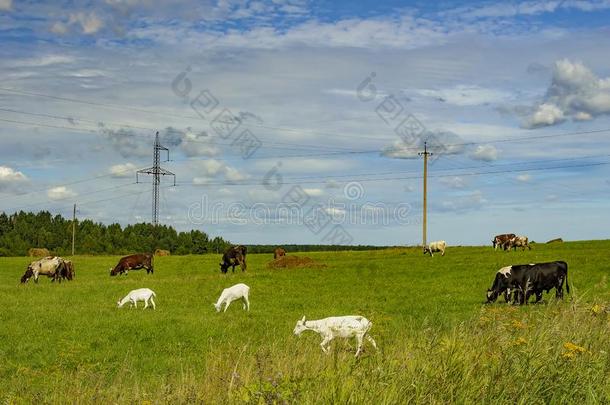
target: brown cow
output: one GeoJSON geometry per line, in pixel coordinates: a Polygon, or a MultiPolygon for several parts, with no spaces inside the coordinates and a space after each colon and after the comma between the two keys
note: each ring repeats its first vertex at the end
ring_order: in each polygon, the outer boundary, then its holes
{"type": "Polygon", "coordinates": [[[239,264],[243,273],[247,268],[246,260],[247,248],[241,244],[237,246],[232,246],[227,249],[223,255],[222,260],[220,264],[220,269],[222,273],[227,273],[229,267],[232,267],[232,272],[234,272],[235,267],[239,264]]]}
{"type": "Polygon", "coordinates": [[[496,235],[492,241],[493,246],[496,251],[498,247],[502,247],[505,251],[506,249],[506,243],[512,239],[517,235],[510,233],[512,234],[504,234],[496,235]]]}
{"type": "Polygon", "coordinates": [[[279,258],[282,257],[286,256],[286,251],[285,249],[281,247],[277,247],[274,251],[274,260],[279,258]]]}
{"type": "Polygon", "coordinates": [[[144,268],[147,270],[147,274],[149,273],[153,273],[153,255],[149,254],[136,254],[122,257],[118,263],[110,272],[110,276],[115,276],[119,274],[127,274],[129,270],[136,270],[144,268]]]}

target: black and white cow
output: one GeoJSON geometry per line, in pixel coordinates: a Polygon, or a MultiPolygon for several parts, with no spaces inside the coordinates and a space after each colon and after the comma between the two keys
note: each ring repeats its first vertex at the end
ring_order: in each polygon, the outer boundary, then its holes
{"type": "Polygon", "coordinates": [[[492,286],[487,292],[487,303],[495,302],[499,295],[507,291],[514,290],[514,296],[513,303],[527,304],[530,296],[535,294],[537,303],[541,300],[543,291],[549,292],[552,288],[556,288],[556,298],[563,299],[563,284],[566,283],[566,290],[569,294],[569,285],[567,280],[568,266],[566,262],[560,261],[544,263],[519,265],[509,266],[501,269],[497,272],[492,286]]]}

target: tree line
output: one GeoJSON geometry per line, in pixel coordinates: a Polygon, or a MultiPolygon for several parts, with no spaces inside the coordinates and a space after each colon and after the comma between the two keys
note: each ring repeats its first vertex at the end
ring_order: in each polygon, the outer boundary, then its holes
{"type": "MultiPolygon", "coordinates": [[[[147,223],[130,224],[124,227],[117,223],[108,225],[87,219],[76,222],[76,233],[75,254],[98,255],[118,255],[142,252],[153,252],[158,249],[168,250],[173,255],[216,253],[223,253],[232,243],[220,237],[210,238],[206,233],[199,230],[193,230],[185,232],[177,232],[173,227],[165,225],[154,226],[147,223]]],[[[44,211],[35,213],[21,211],[10,215],[0,212],[0,256],[27,256],[29,248],[47,248],[53,255],[67,256],[71,254],[72,244],[72,220],[44,211]]],[[[289,252],[356,250],[366,250],[381,249],[386,247],[362,245],[352,246],[342,245],[286,244],[282,246],[289,252]]],[[[272,253],[278,245],[247,245],[248,253],[272,253]]]]}
{"type": "MultiPolygon", "coordinates": [[[[76,233],[75,254],[109,255],[142,252],[153,252],[157,249],[167,250],[176,255],[212,253],[222,252],[231,245],[221,237],[210,238],[206,233],[195,229],[187,232],[177,232],[173,227],[164,225],[155,226],[145,223],[122,226],[116,223],[107,225],[86,219],[76,223],[76,233]]],[[[0,256],[25,256],[30,248],[46,248],[54,255],[70,255],[72,247],[72,221],[45,211],[34,213],[20,211],[10,215],[0,212],[0,256]]]]}

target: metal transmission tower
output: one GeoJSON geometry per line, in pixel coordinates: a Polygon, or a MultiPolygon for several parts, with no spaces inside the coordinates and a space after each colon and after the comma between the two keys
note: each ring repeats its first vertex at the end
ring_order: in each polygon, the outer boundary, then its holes
{"type": "Polygon", "coordinates": [[[167,161],[169,161],[169,149],[161,145],[159,139],[159,132],[156,132],[153,156],[153,167],[146,169],[140,170],[136,172],[136,184],[139,181],[138,174],[142,174],[153,175],[152,211],[152,224],[156,226],[159,222],[159,188],[161,180],[161,176],[173,176],[174,180],[174,187],[176,184],[176,178],[175,174],[160,167],[160,151],[167,151],[167,161]]]}

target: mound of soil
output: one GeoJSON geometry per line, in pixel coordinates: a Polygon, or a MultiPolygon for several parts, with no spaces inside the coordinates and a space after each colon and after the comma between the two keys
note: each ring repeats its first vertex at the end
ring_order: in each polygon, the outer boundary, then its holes
{"type": "Polygon", "coordinates": [[[171,254],[169,250],[167,250],[157,249],[154,254],[156,256],[170,256],[171,254]]]}
{"type": "Polygon", "coordinates": [[[319,263],[308,257],[301,257],[293,255],[288,256],[283,256],[276,259],[268,263],[267,267],[274,269],[293,268],[317,268],[326,267],[326,265],[319,263]]]}

